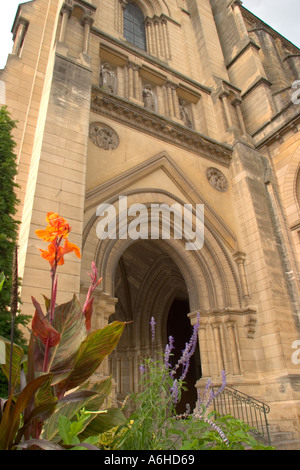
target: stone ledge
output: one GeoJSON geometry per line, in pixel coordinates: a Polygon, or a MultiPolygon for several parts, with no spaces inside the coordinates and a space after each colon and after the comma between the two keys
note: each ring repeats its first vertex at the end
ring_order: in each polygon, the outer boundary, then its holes
{"type": "Polygon", "coordinates": [[[217,142],[209,138],[204,136],[198,132],[150,111],[140,106],[122,98],[109,94],[94,86],[92,89],[91,110],[97,113],[119,122],[125,125],[153,136],[157,138],[190,151],[224,166],[229,167],[231,162],[232,154],[232,148],[227,145],[217,142]]]}

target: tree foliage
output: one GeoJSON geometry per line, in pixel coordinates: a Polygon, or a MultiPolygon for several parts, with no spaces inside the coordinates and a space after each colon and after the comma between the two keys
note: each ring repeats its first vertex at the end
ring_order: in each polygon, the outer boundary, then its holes
{"type": "Polygon", "coordinates": [[[5,313],[8,309],[10,305],[11,286],[13,250],[17,239],[18,222],[14,218],[16,214],[18,201],[15,191],[18,185],[14,182],[17,171],[16,157],[14,153],[15,143],[12,136],[12,130],[16,127],[16,123],[12,120],[6,107],[1,107],[0,110],[0,199],[0,272],[4,272],[6,279],[0,297],[0,312],[5,313]]]}
{"type": "MultiPolygon", "coordinates": [[[[6,107],[0,107],[0,271],[4,276],[4,280],[0,296],[0,335],[6,338],[10,338],[11,332],[11,319],[10,310],[12,283],[13,255],[17,239],[19,222],[15,218],[17,211],[18,200],[16,194],[17,185],[15,179],[17,172],[17,168],[16,157],[14,151],[16,145],[12,136],[12,131],[16,126],[16,122],[12,120],[6,107]]],[[[22,333],[18,328],[20,324],[25,325],[28,321],[26,316],[18,315],[15,320],[14,335],[15,342],[19,344],[24,344],[22,333]]],[[[4,396],[6,392],[7,382],[2,373],[0,373],[0,386],[1,396],[4,396]]]]}

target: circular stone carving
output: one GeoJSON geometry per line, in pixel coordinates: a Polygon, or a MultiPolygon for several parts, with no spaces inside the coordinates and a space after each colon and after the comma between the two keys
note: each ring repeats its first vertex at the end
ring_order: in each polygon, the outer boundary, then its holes
{"type": "Polygon", "coordinates": [[[228,183],[226,178],[224,174],[219,170],[215,168],[211,167],[207,169],[206,174],[208,180],[211,185],[217,190],[222,192],[226,192],[228,188],[228,183]]]}
{"type": "Polygon", "coordinates": [[[89,132],[89,136],[93,143],[99,147],[105,150],[112,150],[117,148],[119,144],[119,139],[117,134],[112,128],[107,125],[99,122],[95,122],[90,124],[89,132]]]}

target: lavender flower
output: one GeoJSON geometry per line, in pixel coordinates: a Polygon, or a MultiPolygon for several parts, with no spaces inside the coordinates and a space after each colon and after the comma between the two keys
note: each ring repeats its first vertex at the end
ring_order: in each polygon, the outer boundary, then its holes
{"type": "Polygon", "coordinates": [[[155,337],[155,327],[156,323],[154,318],[152,315],[150,323],[152,336],[152,343],[154,343],[155,337]]]}
{"type": "Polygon", "coordinates": [[[213,389],[214,386],[210,378],[208,380],[203,394],[201,398],[201,393],[199,389],[197,393],[198,394],[197,407],[198,411],[199,410],[202,404],[206,410],[208,408],[215,397],[221,393],[224,389],[226,385],[226,375],[225,371],[221,371],[222,379],[222,383],[218,390],[215,393],[213,389]]]}
{"type": "Polygon", "coordinates": [[[144,364],[141,364],[139,368],[141,374],[143,375],[144,374],[146,369],[145,368],[144,364]]]}
{"type": "Polygon", "coordinates": [[[174,349],[174,338],[171,336],[169,336],[169,343],[167,344],[165,348],[164,361],[165,368],[168,369],[171,367],[170,361],[170,357],[172,349],[174,349]]]}
{"type": "Polygon", "coordinates": [[[176,404],[178,402],[179,396],[179,392],[177,379],[175,379],[173,383],[173,385],[170,390],[171,392],[171,397],[174,404],[176,404]]]}
{"type": "Polygon", "coordinates": [[[197,322],[193,328],[193,332],[189,342],[187,343],[186,344],[185,348],[182,352],[182,355],[177,364],[175,367],[175,371],[176,370],[181,366],[182,366],[182,373],[180,379],[180,380],[184,380],[187,374],[189,368],[190,362],[190,360],[195,351],[196,346],[197,344],[198,336],[198,332],[200,325],[200,316],[198,312],[197,318],[197,322]]]}

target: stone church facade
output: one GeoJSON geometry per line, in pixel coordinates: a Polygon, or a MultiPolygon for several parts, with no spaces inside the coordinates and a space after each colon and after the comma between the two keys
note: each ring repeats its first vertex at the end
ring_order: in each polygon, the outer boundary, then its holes
{"type": "MultiPolygon", "coordinates": [[[[18,218],[21,222],[19,238],[19,264],[23,313],[32,315],[31,297],[49,293],[50,283],[49,271],[38,251],[42,246],[34,231],[44,226],[46,213],[53,210],[66,218],[72,227],[70,240],[82,248],[82,260],[70,256],[59,272],[59,302],[67,301],[75,293],[83,298],[87,290],[91,263],[95,261],[103,280],[95,300],[94,326],[100,327],[113,318],[130,322],[117,349],[101,372],[114,375],[118,400],[138,389],[140,362],[151,351],[150,318],[154,316],[156,323],[155,350],[162,350],[171,333],[179,343],[187,341],[190,325],[195,323],[200,312],[199,348],[194,361],[191,389],[203,387],[209,377],[218,385],[225,369],[228,384],[270,405],[269,423],[292,433],[292,439],[300,440],[300,366],[297,353],[299,345],[300,175],[300,50],[235,0],[33,0],[19,5],[12,30],[15,45],[4,69],[0,71],[1,99],[18,123],[14,134],[18,164],[19,204],[18,218]],[[173,237],[149,236],[150,211],[153,205],[180,210],[189,205],[194,213],[196,205],[204,205],[204,242],[201,249],[188,250],[186,233],[176,237],[179,228],[176,214],[169,214],[173,237]],[[98,207],[104,204],[113,207],[117,218],[117,236],[100,239],[98,207]],[[141,208],[139,221],[144,228],[134,237],[121,230],[122,201],[129,208],[141,208]]],[[[128,212],[128,221],[134,220],[134,212],[128,212]]]]}

